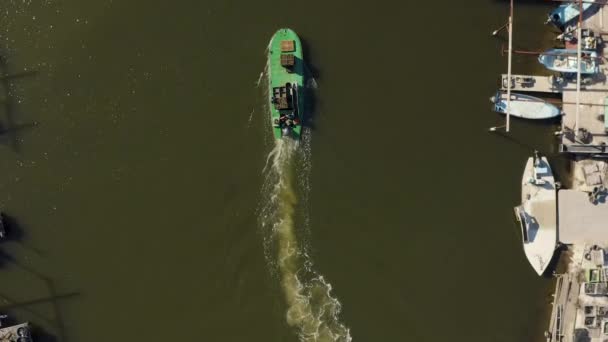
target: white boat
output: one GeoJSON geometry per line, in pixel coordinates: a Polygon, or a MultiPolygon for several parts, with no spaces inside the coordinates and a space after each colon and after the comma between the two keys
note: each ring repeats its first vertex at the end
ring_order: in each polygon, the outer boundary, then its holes
{"type": "MultiPolygon", "coordinates": [[[[577,50],[567,49],[551,49],[540,54],[538,58],[539,62],[544,65],[547,69],[562,73],[578,73],[578,63],[577,50]]],[[[598,55],[596,51],[588,50],[583,50],[581,53],[581,74],[595,74],[599,72],[598,55]]]]}
{"type": "MultiPolygon", "coordinates": [[[[560,115],[560,110],[555,106],[541,99],[532,96],[521,94],[511,93],[510,110],[510,115],[526,119],[547,119],[556,117],[560,115]]],[[[494,110],[499,113],[506,114],[507,102],[507,94],[499,91],[490,99],[494,104],[494,110]]]]}
{"type": "Polygon", "coordinates": [[[534,157],[529,158],[525,167],[522,179],[522,205],[515,207],[515,215],[520,224],[523,246],[526,257],[538,275],[542,275],[546,270],[554,254],[557,244],[557,214],[555,181],[549,164],[546,157],[539,157],[536,152],[534,157]]]}
{"type": "MultiPolygon", "coordinates": [[[[574,1],[576,2],[562,4],[555,9],[549,14],[547,22],[551,22],[558,27],[562,27],[579,16],[580,12],[578,1],[574,1]]],[[[583,13],[592,7],[593,3],[586,0],[582,5],[582,9],[583,13]]]]}

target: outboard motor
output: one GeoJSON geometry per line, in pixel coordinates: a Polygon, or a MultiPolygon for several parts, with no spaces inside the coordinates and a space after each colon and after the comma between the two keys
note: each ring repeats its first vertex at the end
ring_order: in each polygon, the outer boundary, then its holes
{"type": "Polygon", "coordinates": [[[17,335],[21,337],[29,337],[30,335],[29,331],[28,329],[24,327],[19,327],[17,331],[17,335]]]}
{"type": "Polygon", "coordinates": [[[284,127],[282,130],[282,136],[289,136],[290,134],[290,129],[288,127],[284,127]]]}

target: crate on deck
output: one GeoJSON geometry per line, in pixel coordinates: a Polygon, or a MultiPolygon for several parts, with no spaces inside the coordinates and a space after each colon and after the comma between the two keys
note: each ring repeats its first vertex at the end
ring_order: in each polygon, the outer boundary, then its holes
{"type": "Polygon", "coordinates": [[[292,54],[282,54],[281,57],[281,65],[286,68],[292,68],[295,64],[295,56],[292,54]]]}
{"type": "Polygon", "coordinates": [[[295,41],[293,40],[282,40],[280,44],[281,48],[281,52],[291,52],[295,51],[295,41]]]}

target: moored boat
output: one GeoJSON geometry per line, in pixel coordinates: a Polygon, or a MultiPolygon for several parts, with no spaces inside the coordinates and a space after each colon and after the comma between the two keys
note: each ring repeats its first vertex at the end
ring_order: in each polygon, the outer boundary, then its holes
{"type": "MultiPolygon", "coordinates": [[[[513,93],[511,93],[511,97],[509,114],[513,116],[528,119],[548,119],[556,117],[560,115],[560,110],[555,106],[539,98],[528,95],[513,93]]],[[[499,91],[490,99],[494,104],[494,110],[499,113],[506,114],[507,110],[507,94],[503,92],[499,91]]]]}
{"type": "MultiPolygon", "coordinates": [[[[538,59],[540,63],[544,65],[547,69],[563,73],[578,73],[578,63],[577,50],[563,49],[551,49],[539,55],[538,59]]],[[[599,72],[598,57],[597,52],[590,50],[583,50],[581,53],[581,74],[594,74],[599,72]]]]}
{"type": "Polygon", "coordinates": [[[304,65],[302,44],[296,33],[290,29],[285,28],[277,31],[271,39],[268,54],[268,71],[270,103],[270,119],[274,137],[278,139],[287,136],[296,139],[300,138],[302,130],[302,123],[304,108],[304,65]]]}
{"type": "Polygon", "coordinates": [[[552,258],[557,245],[557,222],[556,187],[551,168],[546,157],[540,157],[535,151],[535,156],[528,158],[522,178],[522,205],[515,207],[516,220],[520,223],[524,251],[529,262],[538,275],[542,275],[546,270],[552,258]]]}
{"type": "MultiPolygon", "coordinates": [[[[560,28],[562,28],[567,24],[578,17],[580,13],[580,10],[578,2],[573,2],[569,3],[562,4],[555,9],[549,14],[547,22],[553,23],[555,25],[560,28]]],[[[582,3],[582,8],[583,14],[592,7],[593,3],[588,1],[582,3]]]]}

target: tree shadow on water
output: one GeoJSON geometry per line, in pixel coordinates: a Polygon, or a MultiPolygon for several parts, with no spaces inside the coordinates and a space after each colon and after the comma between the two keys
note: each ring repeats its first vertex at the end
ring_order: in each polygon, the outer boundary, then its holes
{"type": "Polygon", "coordinates": [[[25,272],[30,274],[43,283],[47,291],[48,295],[42,297],[24,300],[17,300],[6,294],[0,292],[0,299],[3,303],[0,307],[0,313],[15,310],[20,310],[52,327],[56,335],[39,328],[35,330],[36,336],[40,336],[40,339],[35,338],[35,341],[46,341],[50,342],[57,341],[67,342],[67,336],[62,314],[60,309],[59,302],[80,296],[80,292],[73,292],[61,293],[57,291],[55,283],[53,279],[22,263],[17,260],[10,255],[0,251],[0,260],[5,261],[14,265],[25,272]],[[30,307],[38,305],[48,303],[52,306],[53,312],[53,317],[48,317],[39,313],[30,307]]]}
{"type": "Polygon", "coordinates": [[[1,94],[3,98],[0,102],[0,107],[4,113],[4,118],[0,123],[0,142],[10,146],[15,153],[20,153],[20,131],[37,126],[37,122],[25,123],[20,123],[18,119],[20,115],[18,108],[16,105],[15,92],[14,82],[17,80],[38,75],[38,70],[23,70],[15,73],[11,73],[9,64],[5,56],[0,53],[0,85],[2,89],[1,94]]]}
{"type": "MultiPolygon", "coordinates": [[[[37,342],[60,342],[60,341],[57,336],[56,336],[41,328],[33,324],[31,333],[32,335],[32,339],[37,342]]],[[[66,340],[61,341],[62,342],[66,340]]]]}

